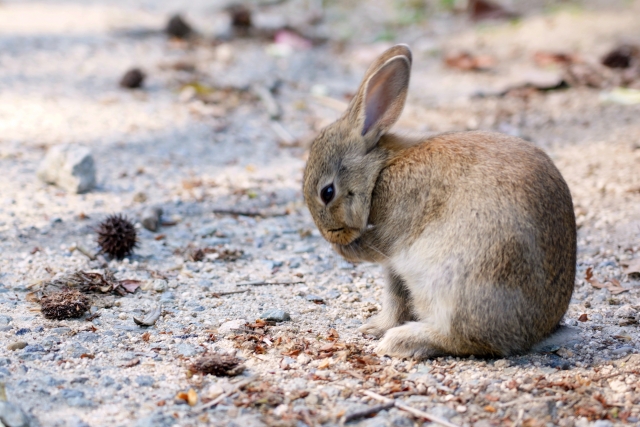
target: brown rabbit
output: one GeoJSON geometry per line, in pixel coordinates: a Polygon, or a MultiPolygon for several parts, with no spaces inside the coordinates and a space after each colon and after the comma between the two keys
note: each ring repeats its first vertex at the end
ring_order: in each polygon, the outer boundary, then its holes
{"type": "Polygon", "coordinates": [[[456,355],[503,356],[526,351],[555,331],[568,306],[574,285],[576,257],[576,224],[570,192],[559,171],[544,152],[520,138],[489,132],[449,133],[429,138],[409,139],[388,133],[402,111],[407,94],[412,56],[407,45],[396,45],[385,52],[370,66],[358,91],[342,118],[323,129],[312,145],[304,176],[304,198],[321,235],[347,260],[379,262],[385,267],[387,278],[382,312],[360,328],[363,333],[383,337],[376,350],[381,355],[422,358],[446,354],[456,355]]]}

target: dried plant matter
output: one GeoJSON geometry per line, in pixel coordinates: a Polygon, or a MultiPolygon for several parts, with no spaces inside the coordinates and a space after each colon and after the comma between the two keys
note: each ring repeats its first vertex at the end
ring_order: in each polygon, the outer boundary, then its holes
{"type": "Polygon", "coordinates": [[[133,223],[122,215],[110,215],[96,227],[97,238],[97,242],[101,248],[101,251],[116,259],[122,259],[133,252],[138,243],[137,232],[133,223]]]}
{"type": "Polygon", "coordinates": [[[189,371],[196,373],[209,374],[217,376],[235,376],[240,374],[244,370],[244,366],[241,364],[241,360],[231,355],[210,354],[202,357],[194,361],[189,367],[189,371]]]}
{"type": "Polygon", "coordinates": [[[114,292],[122,296],[128,293],[133,293],[140,285],[140,281],[136,280],[117,280],[113,274],[108,270],[103,273],[93,272],[78,271],[62,277],[53,280],[49,282],[44,283],[43,288],[51,287],[58,288],[74,288],[83,293],[107,293],[114,292]]]}
{"type": "Polygon", "coordinates": [[[73,289],[68,289],[60,292],[53,293],[42,297],[41,301],[41,311],[45,318],[51,319],[62,320],[72,318],[79,318],[89,309],[90,305],[89,298],[77,290],[73,289]]]}

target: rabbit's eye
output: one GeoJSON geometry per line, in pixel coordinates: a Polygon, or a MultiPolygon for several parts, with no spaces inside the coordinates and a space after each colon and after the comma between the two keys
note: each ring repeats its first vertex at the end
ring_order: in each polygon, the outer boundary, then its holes
{"type": "Polygon", "coordinates": [[[326,205],[331,202],[334,197],[335,191],[335,189],[333,183],[326,186],[321,190],[320,195],[320,196],[322,200],[325,204],[326,205]]]}

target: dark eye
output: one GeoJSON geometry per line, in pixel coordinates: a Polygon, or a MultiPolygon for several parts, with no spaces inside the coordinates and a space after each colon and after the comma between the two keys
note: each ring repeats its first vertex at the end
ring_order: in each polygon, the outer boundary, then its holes
{"type": "Polygon", "coordinates": [[[320,196],[322,200],[325,204],[326,205],[332,201],[334,197],[335,193],[335,189],[333,183],[326,186],[321,190],[320,195],[320,196]]]}

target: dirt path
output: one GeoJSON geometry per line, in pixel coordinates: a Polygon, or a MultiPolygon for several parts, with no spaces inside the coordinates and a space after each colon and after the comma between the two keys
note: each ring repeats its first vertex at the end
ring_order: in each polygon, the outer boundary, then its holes
{"type": "MultiPolygon", "coordinates": [[[[622,41],[640,43],[640,1],[545,8],[531,1],[520,21],[472,24],[433,6],[426,15],[410,14],[389,2],[331,2],[318,24],[316,2],[292,1],[258,7],[253,22],[263,29],[283,27],[283,15],[317,45],[309,49],[284,48],[259,34],[242,38],[228,31],[228,16],[220,2],[190,1],[185,16],[201,34],[192,42],[169,40],[160,31],[176,5],[167,1],[66,2],[3,2],[0,6],[0,203],[0,380],[9,400],[30,415],[30,425],[55,426],[337,425],[341,417],[379,403],[358,392],[364,387],[461,425],[578,426],[639,423],[640,277],[624,273],[625,265],[640,258],[640,106],[603,101],[610,89],[577,85],[566,90],[503,92],[527,82],[555,82],[561,75],[560,67],[535,65],[536,51],[569,52],[593,63],[622,41]],[[368,264],[352,265],[340,259],[321,238],[302,202],[300,182],[309,137],[340,114],[370,60],[390,44],[374,40],[390,39],[411,44],[415,58],[409,103],[397,129],[403,132],[493,129],[525,137],[549,152],[570,185],[580,228],[577,286],[565,323],[579,330],[579,340],[548,352],[498,360],[444,358],[418,363],[376,357],[370,353],[376,342],[359,336],[357,327],[380,308],[382,279],[380,267],[368,264]],[[119,279],[140,280],[141,288],[129,295],[92,295],[91,310],[80,320],[44,320],[35,301],[40,283],[79,270],[104,272],[108,268],[119,279]],[[162,206],[167,224],[155,233],[139,228],[139,249],[124,261],[89,260],[77,247],[96,251],[93,227],[109,213],[123,213],[136,220],[149,206],[162,206]],[[81,196],[39,182],[35,173],[48,148],[63,143],[86,145],[92,150],[98,169],[98,187],[81,196]],[[244,360],[245,372],[236,378],[195,375],[187,369],[201,354],[230,353],[244,360]],[[443,66],[443,56],[463,50],[492,58],[491,70],[483,72],[453,70],[443,66]],[[116,86],[123,72],[136,65],[148,75],[143,90],[129,91],[116,86]],[[272,325],[254,322],[272,308],[288,311],[292,320],[272,325]],[[163,314],[153,327],[141,328],[132,321],[162,303],[163,314]],[[277,122],[260,94],[271,91],[282,112],[277,122]],[[257,215],[213,214],[216,209],[261,213],[257,215]],[[234,392],[235,381],[258,376],[240,391],[234,392]],[[196,248],[211,248],[203,260],[193,261],[196,248]],[[213,409],[199,406],[229,392],[213,409]],[[623,292],[595,288],[593,284],[619,285],[623,292]],[[187,403],[190,388],[198,399],[194,407],[187,403]],[[256,281],[296,284],[255,286],[256,281]]],[[[422,420],[394,407],[353,422],[352,426],[421,426],[422,420]]]]}

